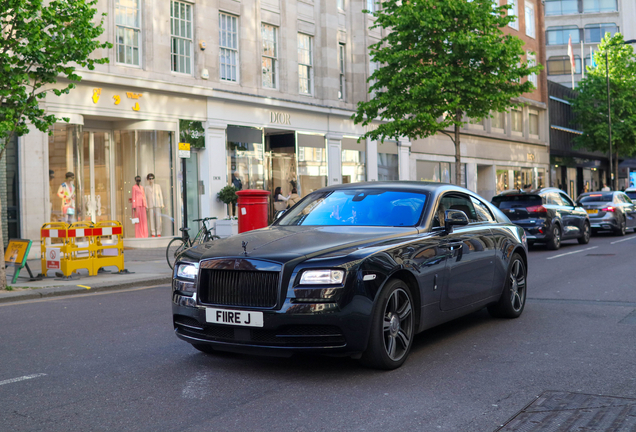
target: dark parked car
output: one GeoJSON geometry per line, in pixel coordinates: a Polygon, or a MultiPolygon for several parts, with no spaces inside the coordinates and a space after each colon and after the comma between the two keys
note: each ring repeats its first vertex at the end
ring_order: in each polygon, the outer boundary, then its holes
{"type": "Polygon", "coordinates": [[[625,235],[627,229],[634,229],[636,232],[636,208],[630,198],[623,192],[616,191],[612,192],[592,192],[581,194],[577,201],[588,213],[593,232],[604,230],[611,230],[617,235],[625,235]]]}
{"type": "Polygon", "coordinates": [[[526,299],[527,250],[523,230],[512,224],[501,212],[466,189],[437,183],[409,182],[376,182],[341,185],[322,189],[309,194],[269,227],[205,244],[185,251],[178,257],[173,278],[173,316],[176,335],[203,352],[222,350],[290,355],[299,351],[356,357],[372,367],[387,369],[399,367],[407,358],[416,333],[485,307],[495,316],[513,318],[521,315],[526,299]]]}
{"type": "Polygon", "coordinates": [[[508,216],[511,221],[525,230],[529,246],[535,243],[545,243],[549,249],[558,250],[563,240],[572,239],[577,239],[580,244],[588,244],[591,233],[590,221],[586,212],[583,208],[575,204],[566,193],[556,188],[542,188],[527,192],[518,190],[506,191],[494,197],[491,202],[508,216]]]}

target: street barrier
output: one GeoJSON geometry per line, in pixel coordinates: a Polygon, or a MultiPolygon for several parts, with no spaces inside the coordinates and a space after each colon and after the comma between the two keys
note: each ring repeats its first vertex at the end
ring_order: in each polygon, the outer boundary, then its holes
{"type": "Polygon", "coordinates": [[[78,270],[86,269],[90,276],[94,276],[105,267],[117,267],[120,273],[125,273],[124,262],[123,227],[119,221],[104,221],[94,225],[90,222],[76,222],[70,225],[60,222],[45,223],[41,229],[41,247],[42,275],[47,276],[48,270],[55,270],[62,273],[64,277],[68,278],[79,275],[78,270]]]}

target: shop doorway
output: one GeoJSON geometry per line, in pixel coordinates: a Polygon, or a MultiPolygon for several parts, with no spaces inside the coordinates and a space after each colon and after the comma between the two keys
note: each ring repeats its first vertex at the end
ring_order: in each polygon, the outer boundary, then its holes
{"type": "Polygon", "coordinates": [[[110,170],[111,164],[111,133],[107,131],[85,130],[83,135],[79,170],[83,174],[77,176],[77,195],[83,219],[94,223],[113,219],[112,209],[111,182],[110,170]]]}
{"type": "Polygon", "coordinates": [[[188,218],[187,226],[191,228],[193,233],[199,229],[199,222],[195,222],[194,219],[200,219],[199,192],[198,156],[197,151],[192,151],[190,157],[185,159],[186,161],[185,165],[186,173],[187,214],[188,218]]]}

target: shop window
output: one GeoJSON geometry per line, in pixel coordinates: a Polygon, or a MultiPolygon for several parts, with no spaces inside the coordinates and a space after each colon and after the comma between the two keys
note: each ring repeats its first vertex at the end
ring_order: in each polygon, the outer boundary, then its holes
{"type": "Polygon", "coordinates": [[[274,89],[278,87],[277,78],[277,61],[278,50],[277,27],[263,23],[261,26],[262,44],[263,53],[262,56],[262,83],[263,87],[274,89]]]}
{"type": "Polygon", "coordinates": [[[0,217],[2,224],[1,228],[3,233],[4,247],[8,245],[9,240],[13,238],[20,238],[20,211],[19,188],[19,175],[18,152],[17,138],[15,136],[5,145],[3,157],[0,161],[0,202],[2,205],[0,217]]]}
{"type": "Polygon", "coordinates": [[[545,12],[547,16],[559,15],[574,14],[579,13],[579,0],[545,0],[545,12]]]}
{"type": "MultiPolygon", "coordinates": [[[[548,59],[547,63],[548,69],[548,75],[567,75],[571,74],[571,61],[569,56],[553,56],[548,59]]],[[[574,58],[575,62],[575,74],[581,74],[581,58],[575,54],[574,58]]]]}
{"type": "Polygon", "coordinates": [[[518,9],[518,0],[507,0],[507,4],[512,7],[507,11],[508,15],[513,17],[514,19],[508,25],[512,28],[516,30],[519,30],[518,9]]]}
{"type": "Polygon", "coordinates": [[[395,181],[399,180],[399,163],[397,154],[385,153],[378,153],[378,181],[395,181]]]}
{"type": "Polygon", "coordinates": [[[175,1],[171,1],[171,55],[172,59],[171,63],[172,71],[181,73],[192,74],[192,41],[193,37],[192,22],[192,4],[175,1]]]}
{"type": "Polygon", "coordinates": [[[136,66],[140,66],[141,17],[141,9],[140,0],[116,0],[115,5],[116,39],[116,53],[117,63],[119,63],[136,66]]]}
{"type": "Polygon", "coordinates": [[[339,76],[339,84],[338,99],[343,100],[345,99],[346,91],[345,71],[346,72],[345,66],[346,52],[346,48],[344,44],[338,44],[338,54],[339,76]]]}
{"type": "Polygon", "coordinates": [[[171,237],[175,234],[174,185],[173,133],[168,131],[145,131],[125,130],[114,132],[115,167],[110,174],[115,180],[116,219],[124,224],[124,236],[140,238],[155,236],[171,237]],[[143,189],[147,207],[139,206],[137,202],[133,203],[133,187],[138,185],[135,180],[137,176],[141,177],[138,186],[143,189]],[[132,223],[138,219],[138,223],[132,223]]]}
{"type": "MultiPolygon", "coordinates": [[[[298,151],[297,157],[298,161],[298,176],[300,189],[299,193],[304,196],[327,185],[327,175],[326,152],[324,147],[307,147],[300,145],[303,137],[299,136],[298,151]]],[[[319,138],[324,140],[324,136],[319,138]]]]}
{"type": "Polygon", "coordinates": [[[576,25],[572,26],[567,26],[549,27],[547,30],[547,45],[565,45],[569,43],[570,37],[573,44],[580,43],[580,32],[578,27],[576,25]]]}
{"type": "MultiPolygon", "coordinates": [[[[418,160],[416,163],[416,175],[418,181],[439,182],[443,183],[456,184],[456,176],[455,163],[445,162],[435,162],[418,160]]],[[[466,186],[466,176],[465,174],[466,164],[461,164],[461,186],[466,186]]]]}
{"type": "Polygon", "coordinates": [[[498,168],[496,171],[497,182],[496,187],[496,195],[507,190],[525,190],[527,191],[544,187],[545,185],[545,169],[541,168],[498,168]]]}
{"type": "Polygon", "coordinates": [[[313,39],[311,36],[300,33],[298,33],[298,65],[299,87],[299,93],[308,95],[312,95],[313,85],[313,39]]]}
{"type": "Polygon", "coordinates": [[[617,4],[616,0],[583,0],[583,11],[586,13],[612,12],[618,11],[617,4]]]}
{"type": "Polygon", "coordinates": [[[532,3],[527,0],[525,0],[525,29],[526,35],[535,39],[536,33],[535,12],[535,8],[533,3],[532,3]]]}
{"type": "Polygon", "coordinates": [[[222,13],[219,13],[219,45],[220,67],[220,79],[223,81],[238,82],[238,77],[239,48],[238,39],[238,17],[222,13]]]}
{"type": "Polygon", "coordinates": [[[600,43],[608,32],[612,37],[618,32],[618,28],[615,23],[606,23],[602,24],[591,24],[585,26],[585,43],[600,43]]]}
{"type": "Polygon", "coordinates": [[[342,158],[341,162],[342,168],[342,183],[353,183],[366,181],[366,151],[350,150],[344,149],[341,156],[342,158]]]}
{"type": "Polygon", "coordinates": [[[262,129],[234,126],[228,126],[227,131],[227,147],[228,181],[235,186],[237,190],[246,189],[265,189],[264,156],[264,147],[262,143],[262,129]]]}

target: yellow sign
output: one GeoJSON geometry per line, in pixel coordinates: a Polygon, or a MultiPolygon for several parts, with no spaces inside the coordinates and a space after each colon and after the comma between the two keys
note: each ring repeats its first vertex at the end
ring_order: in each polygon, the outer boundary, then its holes
{"type": "Polygon", "coordinates": [[[180,143],[182,142],[178,143],[178,157],[181,158],[190,158],[190,143],[180,143]]]}
{"type": "Polygon", "coordinates": [[[25,260],[26,260],[26,256],[30,242],[29,240],[10,240],[9,244],[5,252],[5,265],[13,265],[22,266],[25,260]]]}
{"type": "Polygon", "coordinates": [[[93,90],[93,94],[92,99],[95,104],[97,104],[99,100],[101,93],[102,88],[94,88],[93,90]]]}
{"type": "Polygon", "coordinates": [[[140,109],[139,103],[137,102],[133,105],[132,109],[135,111],[139,111],[140,109]]]}
{"type": "Polygon", "coordinates": [[[133,99],[138,99],[143,96],[142,95],[141,93],[127,92],[127,97],[133,99]]]}
{"type": "Polygon", "coordinates": [[[115,105],[119,105],[121,101],[121,97],[119,95],[115,95],[116,96],[113,96],[114,101],[115,99],[115,105]]]}
{"type": "Polygon", "coordinates": [[[177,149],[181,150],[190,151],[190,143],[179,143],[179,148],[177,149]]]}

